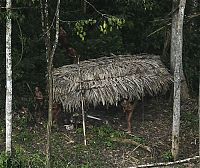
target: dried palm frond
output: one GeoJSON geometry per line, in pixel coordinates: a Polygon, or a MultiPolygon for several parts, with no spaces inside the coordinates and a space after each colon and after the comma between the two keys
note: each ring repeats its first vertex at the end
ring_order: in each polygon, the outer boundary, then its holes
{"type": "Polygon", "coordinates": [[[68,65],[58,68],[54,69],[53,74],[53,82],[54,100],[62,103],[64,108],[69,111],[73,111],[81,106],[81,94],[83,94],[84,102],[84,106],[88,106],[91,104],[95,106],[101,103],[104,105],[111,104],[109,105],[117,104],[123,98],[128,98],[132,100],[136,99],[140,99],[146,94],[152,95],[167,91],[169,85],[172,81],[172,77],[168,71],[164,66],[160,60],[159,56],[143,54],[139,55],[122,55],[107,57],[103,57],[96,59],[92,59],[80,62],[80,65],[74,64],[68,65]],[[80,83],[81,85],[82,90],[80,90],[80,83]]]}

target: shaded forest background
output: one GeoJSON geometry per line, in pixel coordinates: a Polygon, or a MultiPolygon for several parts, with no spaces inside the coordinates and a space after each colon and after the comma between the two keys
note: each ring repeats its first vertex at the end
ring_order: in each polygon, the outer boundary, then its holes
{"type": "MultiPolygon", "coordinates": [[[[172,0],[151,0],[147,1],[137,0],[90,0],[89,2],[94,5],[96,9],[102,13],[124,18],[125,22],[121,30],[114,27],[112,31],[105,34],[101,33],[99,29],[99,24],[105,20],[105,17],[100,14],[91,6],[87,4],[87,9],[85,14],[83,10],[83,4],[81,0],[70,0],[66,1],[61,1],[60,16],[60,24],[65,30],[69,36],[71,46],[76,49],[80,56],[81,61],[91,58],[95,58],[107,55],[111,53],[120,54],[132,53],[130,54],[143,53],[156,54],[160,55],[163,62],[169,69],[170,59],[170,44],[171,18],[172,0]],[[97,24],[90,26],[85,26],[84,29],[87,34],[83,42],[77,34],[75,27],[76,21],[91,19],[97,19],[97,24]]],[[[16,109],[20,106],[22,102],[28,106],[33,99],[33,89],[37,84],[41,87],[44,93],[46,86],[46,76],[47,70],[44,41],[44,36],[42,32],[41,21],[40,5],[39,1],[32,1],[18,0],[13,3],[13,12],[12,17],[13,21],[12,42],[13,80],[14,102],[14,108],[16,109]]],[[[198,83],[200,44],[200,30],[199,26],[200,20],[200,3],[194,0],[187,2],[184,24],[183,63],[184,71],[192,97],[198,94],[198,83]]],[[[1,8],[0,15],[0,23],[1,27],[0,32],[0,60],[1,64],[0,69],[0,91],[1,95],[0,106],[3,112],[4,107],[5,83],[5,16],[6,16],[5,9],[1,8]]],[[[54,67],[58,67],[63,65],[72,63],[69,57],[67,57],[64,49],[59,45],[54,58],[54,67]]],[[[50,1],[49,4],[51,18],[50,23],[52,29],[55,29],[51,23],[54,17],[56,1],[50,1]]],[[[1,7],[5,7],[5,3],[0,3],[1,7]]]]}

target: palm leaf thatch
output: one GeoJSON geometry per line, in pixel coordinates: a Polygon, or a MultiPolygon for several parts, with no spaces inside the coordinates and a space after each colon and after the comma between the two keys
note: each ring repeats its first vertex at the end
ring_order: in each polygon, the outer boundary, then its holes
{"type": "Polygon", "coordinates": [[[132,100],[136,99],[140,99],[146,94],[152,95],[167,91],[169,85],[172,81],[172,77],[162,63],[159,56],[153,55],[142,54],[140,55],[120,55],[108,57],[103,57],[96,59],[92,59],[84,61],[81,61],[79,65],[77,64],[66,65],[59,68],[54,69],[53,74],[53,86],[54,98],[56,102],[61,102],[64,108],[69,111],[73,111],[81,107],[81,95],[83,95],[83,100],[84,106],[94,105],[95,106],[100,103],[104,105],[111,104],[109,105],[117,104],[123,98],[127,98],[132,100]]]}

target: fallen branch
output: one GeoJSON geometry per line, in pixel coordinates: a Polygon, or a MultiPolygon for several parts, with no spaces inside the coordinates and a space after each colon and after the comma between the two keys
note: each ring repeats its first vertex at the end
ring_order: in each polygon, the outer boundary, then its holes
{"type": "Polygon", "coordinates": [[[89,115],[86,116],[89,118],[94,119],[100,121],[103,119],[96,117],[89,115]]]}
{"type": "Polygon", "coordinates": [[[127,139],[117,138],[112,138],[111,140],[116,142],[123,143],[131,144],[137,146],[137,149],[139,147],[149,152],[151,152],[151,151],[150,147],[146,146],[135,141],[131,139],[127,139]]]}
{"type": "Polygon", "coordinates": [[[162,166],[166,166],[173,165],[181,163],[185,163],[190,161],[195,160],[200,158],[199,156],[193,156],[195,157],[185,159],[172,162],[166,162],[160,163],[156,163],[141,165],[134,166],[132,167],[127,167],[130,168],[142,168],[149,167],[162,166]]]}

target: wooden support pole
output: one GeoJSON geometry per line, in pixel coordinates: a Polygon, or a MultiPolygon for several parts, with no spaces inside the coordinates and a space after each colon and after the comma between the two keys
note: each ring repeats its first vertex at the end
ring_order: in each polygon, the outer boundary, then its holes
{"type": "MultiPolygon", "coordinates": [[[[86,134],[85,118],[84,103],[83,91],[82,86],[82,82],[80,82],[80,86],[79,84],[80,88],[81,96],[80,94],[81,105],[82,119],[83,131],[84,141],[84,145],[87,145],[86,134]]],[[[80,81],[82,81],[82,76],[80,68],[80,62],[79,57],[77,57],[78,61],[77,60],[78,68],[78,73],[80,81]]]]}

